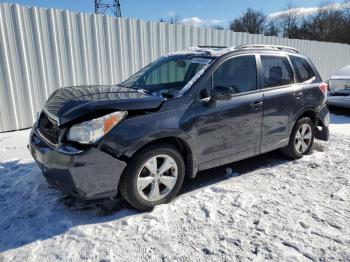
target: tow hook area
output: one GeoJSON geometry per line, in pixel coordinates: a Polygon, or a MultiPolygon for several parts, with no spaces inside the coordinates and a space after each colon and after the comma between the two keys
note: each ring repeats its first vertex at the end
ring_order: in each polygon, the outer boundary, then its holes
{"type": "Polygon", "coordinates": [[[329,132],[329,128],[326,126],[317,126],[315,129],[315,138],[320,140],[327,141],[329,140],[330,136],[329,132]]]}
{"type": "Polygon", "coordinates": [[[328,108],[325,106],[323,106],[323,107],[317,115],[316,118],[315,138],[320,140],[327,141],[329,140],[330,135],[329,130],[330,118],[330,114],[328,108]]]}

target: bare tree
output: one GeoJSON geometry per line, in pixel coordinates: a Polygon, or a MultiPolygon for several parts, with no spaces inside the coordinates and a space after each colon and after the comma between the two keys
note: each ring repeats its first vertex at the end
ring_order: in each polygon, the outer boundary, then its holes
{"type": "Polygon", "coordinates": [[[267,24],[264,31],[264,35],[269,36],[278,36],[279,34],[279,29],[275,21],[274,20],[270,20],[267,24]]]}
{"type": "Polygon", "coordinates": [[[279,23],[281,32],[283,37],[290,38],[297,38],[298,36],[299,29],[298,24],[298,18],[292,5],[290,4],[289,4],[286,9],[284,14],[279,17],[277,22],[279,23]]]}
{"type": "Polygon", "coordinates": [[[299,38],[313,40],[334,42],[349,43],[350,22],[347,18],[346,10],[338,10],[333,8],[330,4],[325,3],[320,6],[315,14],[304,18],[299,30],[299,38]]]}
{"type": "Polygon", "coordinates": [[[350,23],[350,0],[345,0],[344,3],[345,8],[344,9],[344,15],[346,20],[350,23]]]}
{"type": "Polygon", "coordinates": [[[214,25],[210,28],[218,30],[224,30],[225,28],[223,26],[219,25],[214,25]]]}
{"type": "Polygon", "coordinates": [[[293,39],[305,39],[332,42],[345,43],[350,44],[350,0],[346,0],[341,4],[341,8],[336,8],[332,2],[324,2],[319,7],[316,13],[302,16],[292,4],[288,4],[285,10],[282,14],[275,18],[269,17],[267,18],[263,12],[254,10],[250,8],[240,17],[232,21],[230,25],[230,29],[239,32],[246,32],[258,34],[263,33],[268,36],[280,36],[293,39]]]}
{"type": "Polygon", "coordinates": [[[170,23],[171,24],[175,24],[179,23],[180,19],[178,15],[176,14],[172,16],[168,19],[169,24],[170,23]]]}
{"type": "Polygon", "coordinates": [[[247,32],[253,34],[259,34],[263,33],[265,25],[266,19],[266,15],[261,11],[251,9],[253,8],[248,8],[242,16],[234,20],[230,23],[230,29],[237,32],[247,32]]]}
{"type": "Polygon", "coordinates": [[[342,23],[334,16],[336,16],[340,17],[341,16],[340,12],[334,11],[329,8],[329,4],[325,3],[319,8],[317,13],[313,18],[313,22],[317,31],[320,40],[326,40],[328,35],[334,30],[333,26],[339,26],[338,23],[342,23]]]}
{"type": "Polygon", "coordinates": [[[172,24],[176,24],[180,22],[180,20],[179,16],[175,14],[175,15],[172,16],[166,19],[162,18],[161,18],[159,22],[163,22],[172,24]]]}
{"type": "Polygon", "coordinates": [[[345,37],[345,43],[350,44],[350,0],[349,0],[344,1],[344,2],[346,6],[345,11],[344,9],[344,14],[345,28],[343,33],[345,37]]]}
{"type": "MultiPolygon", "coordinates": [[[[334,8],[333,2],[323,2],[323,4],[319,6],[317,12],[311,15],[302,16],[297,13],[297,9],[293,8],[293,4],[289,4],[283,13],[276,18],[267,17],[263,12],[249,8],[239,17],[233,20],[230,24],[230,29],[237,32],[246,32],[254,34],[263,34],[269,36],[280,36],[295,39],[303,39],[324,41],[350,44],[350,0],[344,0],[341,6],[343,8],[334,8]]],[[[176,14],[166,19],[161,18],[160,22],[165,22],[173,24],[179,23],[180,19],[176,14]]],[[[221,25],[215,25],[211,27],[218,30],[224,29],[221,25]]]]}

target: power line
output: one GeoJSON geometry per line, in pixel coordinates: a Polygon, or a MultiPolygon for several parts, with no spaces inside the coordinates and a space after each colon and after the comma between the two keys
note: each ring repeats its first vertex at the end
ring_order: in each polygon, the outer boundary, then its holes
{"type": "Polygon", "coordinates": [[[98,14],[111,14],[117,17],[121,17],[121,13],[120,2],[119,0],[108,1],[104,0],[94,0],[95,6],[95,13],[98,14]]]}

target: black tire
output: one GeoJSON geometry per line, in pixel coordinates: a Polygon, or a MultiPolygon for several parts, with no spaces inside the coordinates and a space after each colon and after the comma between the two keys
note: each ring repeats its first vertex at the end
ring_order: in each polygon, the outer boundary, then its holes
{"type": "Polygon", "coordinates": [[[185,166],[184,161],[182,157],[177,148],[170,144],[166,143],[161,143],[159,144],[152,145],[136,153],[130,160],[125,170],[124,171],[119,184],[119,190],[124,199],[134,207],[139,210],[144,211],[148,211],[153,209],[157,205],[170,202],[177,194],[182,186],[185,175],[185,166]],[[173,188],[164,198],[157,201],[148,201],[142,198],[137,189],[137,182],[138,174],[140,170],[148,159],[157,155],[167,155],[173,158],[177,165],[177,179],[173,188]]]}
{"type": "Polygon", "coordinates": [[[299,119],[294,126],[290,136],[289,143],[287,146],[282,149],[282,152],[287,156],[293,159],[300,159],[303,155],[308,154],[311,150],[313,145],[315,132],[314,125],[311,119],[307,117],[302,117],[304,118],[299,119]],[[299,152],[296,148],[296,147],[295,143],[297,138],[296,137],[298,130],[305,124],[306,124],[310,126],[311,130],[311,139],[306,151],[302,152],[299,152]]]}

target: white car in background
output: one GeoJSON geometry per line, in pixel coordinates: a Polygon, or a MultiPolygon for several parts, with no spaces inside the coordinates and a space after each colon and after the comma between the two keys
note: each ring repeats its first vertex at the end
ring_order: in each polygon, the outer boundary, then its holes
{"type": "Polygon", "coordinates": [[[327,104],[333,106],[349,108],[350,110],[350,65],[348,65],[339,70],[338,72],[331,76],[331,77],[328,82],[329,86],[328,98],[327,99],[327,104]]]}

